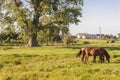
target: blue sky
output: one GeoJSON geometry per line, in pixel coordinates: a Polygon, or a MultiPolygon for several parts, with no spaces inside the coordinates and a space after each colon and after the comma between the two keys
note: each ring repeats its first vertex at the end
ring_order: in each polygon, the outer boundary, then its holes
{"type": "Polygon", "coordinates": [[[99,32],[99,27],[101,27],[101,33],[106,34],[115,34],[120,33],[120,0],[84,0],[84,4],[82,12],[82,16],[84,16],[80,19],[81,21],[82,22],[77,25],[71,25],[70,28],[70,32],[71,34],[84,33],[98,34],[99,32]]]}

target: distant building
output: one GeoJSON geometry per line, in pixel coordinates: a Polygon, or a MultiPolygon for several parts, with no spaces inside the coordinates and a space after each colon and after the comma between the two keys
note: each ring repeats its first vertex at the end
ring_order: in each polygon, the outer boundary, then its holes
{"type": "Polygon", "coordinates": [[[89,34],[89,38],[93,39],[98,38],[97,35],[98,34],[89,34]]]}
{"type": "Polygon", "coordinates": [[[120,38],[120,34],[119,32],[116,36],[116,38],[120,38]]]}
{"type": "Polygon", "coordinates": [[[77,38],[81,39],[85,39],[89,37],[89,34],[87,33],[80,33],[76,34],[77,38]]]}
{"type": "Polygon", "coordinates": [[[104,34],[96,34],[97,36],[97,38],[101,38],[105,36],[104,34]]]}
{"type": "Polygon", "coordinates": [[[83,33],[79,33],[75,35],[78,36],[76,37],[80,39],[84,39],[88,38],[92,39],[101,38],[99,37],[104,36],[104,34],[93,34],[83,33]]]}

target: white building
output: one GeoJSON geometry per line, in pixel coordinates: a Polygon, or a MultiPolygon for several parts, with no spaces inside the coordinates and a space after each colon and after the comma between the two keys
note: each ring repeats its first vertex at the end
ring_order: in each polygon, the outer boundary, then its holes
{"type": "Polygon", "coordinates": [[[93,34],[83,33],[79,33],[75,36],[77,36],[77,38],[82,39],[90,38],[91,39],[100,38],[100,34],[93,34]]]}

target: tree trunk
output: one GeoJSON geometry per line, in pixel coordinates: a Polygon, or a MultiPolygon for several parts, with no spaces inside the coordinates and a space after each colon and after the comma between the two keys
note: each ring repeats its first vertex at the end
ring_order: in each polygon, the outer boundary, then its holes
{"type": "MultiPolygon", "coordinates": [[[[33,33],[33,36],[28,39],[28,42],[27,47],[33,47],[38,46],[37,35],[37,31],[39,30],[36,31],[35,29],[36,33],[33,33]]],[[[37,9],[35,7],[35,12],[33,21],[32,21],[36,29],[40,28],[39,27],[39,20],[40,14],[39,14],[37,10],[36,12],[37,9]]]]}
{"type": "Polygon", "coordinates": [[[37,35],[35,35],[31,37],[28,39],[27,47],[33,47],[38,46],[37,37],[37,35]]]}

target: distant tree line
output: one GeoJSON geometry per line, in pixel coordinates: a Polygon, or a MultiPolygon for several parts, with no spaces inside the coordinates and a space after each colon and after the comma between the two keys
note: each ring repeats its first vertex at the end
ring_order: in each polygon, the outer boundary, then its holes
{"type": "MultiPolygon", "coordinates": [[[[73,42],[74,42],[74,38],[73,36],[69,34],[69,29],[66,27],[63,28],[62,32],[59,32],[62,30],[57,27],[46,27],[48,28],[44,28],[43,30],[38,32],[37,41],[38,39],[38,44],[41,45],[45,44],[46,45],[52,45],[50,44],[54,45],[54,43],[63,43],[64,45],[68,45],[73,42]]],[[[29,41],[26,39],[28,39],[28,35],[27,37],[24,32],[14,29],[13,25],[12,27],[7,27],[3,29],[1,29],[0,38],[0,44],[3,45],[26,45],[27,43],[25,42],[29,41]]]]}

